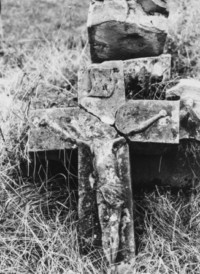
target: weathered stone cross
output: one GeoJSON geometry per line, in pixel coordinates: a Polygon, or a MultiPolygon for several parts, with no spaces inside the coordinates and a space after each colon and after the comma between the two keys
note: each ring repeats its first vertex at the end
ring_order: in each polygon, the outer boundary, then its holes
{"type": "Polygon", "coordinates": [[[114,265],[119,252],[123,261],[128,262],[134,257],[135,251],[133,207],[133,197],[132,192],[133,182],[158,178],[172,182],[176,182],[179,175],[191,178],[191,174],[185,166],[179,154],[165,157],[164,152],[169,145],[178,146],[180,137],[179,120],[180,102],[163,100],[129,100],[127,90],[131,88],[133,93],[139,92],[136,87],[141,78],[148,82],[151,78],[163,82],[170,79],[171,55],[160,55],[163,51],[166,35],[165,28],[167,23],[166,18],[168,14],[165,1],[151,0],[136,1],[132,0],[106,0],[102,1],[92,0],[89,13],[88,26],[91,57],[93,63],[82,65],[79,74],[78,102],[80,107],[68,107],[48,109],[38,109],[30,112],[30,120],[31,128],[29,138],[29,151],[42,151],[78,148],[78,183],[79,198],[78,211],[80,225],[80,235],[86,241],[95,245],[100,240],[106,257],[110,266],[114,265]],[[146,153],[152,156],[146,167],[132,160],[132,155],[142,155],[146,153]],[[153,148],[147,152],[145,144],[154,144],[153,148]],[[135,172],[135,165],[141,173],[135,172]],[[163,168],[160,164],[163,157],[163,168]],[[149,164],[151,170],[147,172],[149,164]],[[131,180],[131,169],[133,175],[131,180]]]}

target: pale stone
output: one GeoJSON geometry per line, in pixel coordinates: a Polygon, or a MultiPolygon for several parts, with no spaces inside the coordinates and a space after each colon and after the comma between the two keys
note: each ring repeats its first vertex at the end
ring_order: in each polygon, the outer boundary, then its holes
{"type": "Polygon", "coordinates": [[[200,81],[199,81],[192,79],[181,79],[177,85],[166,91],[166,99],[171,100],[180,100],[180,139],[194,139],[200,141],[200,81]]]}
{"type": "MultiPolygon", "coordinates": [[[[92,140],[96,138],[102,138],[102,137],[110,139],[114,138],[117,134],[115,130],[108,125],[104,124],[95,117],[84,111],[77,108],[56,108],[54,109],[42,109],[30,111],[29,119],[30,123],[28,150],[31,151],[57,150],[64,149],[70,149],[74,148],[74,144],[66,141],[62,135],[54,131],[46,126],[46,122],[53,122],[59,125],[63,130],[68,129],[68,130],[73,127],[77,128],[78,131],[81,132],[81,138],[84,140],[92,140]],[[44,126],[40,125],[44,120],[44,126]]],[[[77,138],[76,134],[70,129],[69,133],[72,137],[77,138]]]]}
{"type": "Polygon", "coordinates": [[[133,210],[131,181],[129,163],[129,152],[126,140],[122,137],[117,137],[117,133],[115,129],[104,123],[89,113],[77,108],[70,108],[66,109],[52,109],[31,111],[30,117],[29,151],[53,150],[57,150],[66,148],[71,149],[78,147],[79,151],[79,204],[78,208],[79,220],[79,229],[83,247],[87,247],[96,244],[101,240],[102,248],[110,266],[114,265],[120,249],[124,250],[121,253],[124,258],[129,259],[135,252],[135,248],[133,222],[133,210]]]}
{"type": "Polygon", "coordinates": [[[124,134],[133,142],[161,143],[172,144],[179,144],[179,102],[175,102],[156,100],[131,100],[119,108],[116,115],[116,126],[119,131],[124,134]]]}
{"type": "MultiPolygon", "coordinates": [[[[142,78],[141,76],[145,75],[149,76],[148,78],[152,78],[159,79],[159,77],[161,81],[166,81],[170,80],[171,74],[171,55],[169,54],[163,54],[157,57],[139,58],[127,60],[123,62],[124,64],[124,73],[125,81],[126,85],[128,85],[130,81],[135,80],[142,78]]],[[[146,81],[148,81],[149,80],[145,77],[146,81]]]]}
{"type": "Polygon", "coordinates": [[[80,105],[89,112],[93,114],[99,118],[103,122],[111,125],[115,123],[115,114],[120,105],[125,104],[125,89],[124,80],[123,61],[114,61],[110,62],[105,62],[101,64],[93,64],[87,67],[83,67],[79,75],[78,96],[78,100],[80,105]]]}
{"type": "Polygon", "coordinates": [[[160,57],[155,57],[132,59],[124,61],[109,61],[98,64],[83,65],[79,73],[79,81],[78,88],[79,104],[85,109],[99,118],[104,123],[112,125],[115,123],[115,116],[116,112],[121,105],[125,103],[125,95],[128,94],[130,87],[134,90],[135,86],[131,87],[133,81],[137,86],[137,82],[148,81],[153,78],[158,82],[163,82],[170,79],[171,69],[170,71],[171,63],[171,55],[161,55],[160,57]]]}

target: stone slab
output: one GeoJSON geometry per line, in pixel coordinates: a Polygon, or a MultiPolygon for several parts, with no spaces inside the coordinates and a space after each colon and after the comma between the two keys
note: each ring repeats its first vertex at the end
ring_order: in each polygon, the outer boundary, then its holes
{"type": "MultiPolygon", "coordinates": [[[[51,128],[43,126],[38,125],[43,121],[49,121],[57,123],[61,128],[65,129],[68,127],[75,127],[81,132],[82,136],[78,136],[85,140],[92,140],[96,138],[102,138],[102,137],[110,139],[114,138],[116,135],[116,131],[108,125],[104,124],[98,119],[92,115],[78,108],[58,108],[53,109],[41,109],[30,111],[29,119],[30,125],[28,148],[29,151],[41,151],[66,149],[70,149],[74,148],[74,144],[67,142],[61,134],[54,132],[51,128]]],[[[77,138],[76,134],[70,129],[70,133],[73,137],[77,138]]]]}
{"type": "Polygon", "coordinates": [[[78,151],[79,165],[78,170],[79,188],[78,186],[79,198],[78,212],[79,218],[79,228],[82,247],[87,249],[94,245],[98,246],[102,246],[104,253],[110,265],[114,264],[117,257],[119,255],[128,260],[135,252],[135,248],[133,222],[133,210],[129,154],[129,150],[124,137],[117,137],[117,133],[115,129],[106,124],[102,123],[99,119],[81,109],[75,108],[69,108],[67,109],[51,109],[31,111],[30,116],[29,151],[58,150],[66,148],[72,149],[78,146],[78,151]],[[81,142],[74,142],[75,138],[77,140],[84,140],[81,142]],[[124,251],[119,252],[120,248],[124,251]]]}
{"type": "MultiPolygon", "coordinates": [[[[159,83],[163,83],[170,80],[171,74],[171,54],[162,54],[162,55],[155,57],[140,58],[132,59],[124,61],[124,76],[126,95],[127,98],[130,99],[129,96],[132,99],[139,97],[140,94],[142,91],[143,99],[145,99],[144,96],[145,89],[149,88],[151,84],[159,83]]],[[[149,89],[148,92],[149,94],[149,89]]]]}
{"type": "Polygon", "coordinates": [[[83,67],[80,71],[79,75],[78,96],[78,100],[80,105],[89,112],[93,114],[103,121],[104,123],[113,125],[115,121],[115,114],[117,110],[125,101],[125,91],[123,69],[123,61],[113,61],[111,62],[105,62],[99,65],[97,64],[93,64],[87,67],[83,67]]]}
{"type": "Polygon", "coordinates": [[[118,131],[124,134],[133,142],[155,143],[178,144],[179,142],[179,102],[175,102],[160,100],[131,100],[127,102],[127,103],[120,107],[116,114],[116,127],[118,131]],[[165,115],[162,116],[163,110],[165,115]]]}
{"type": "Polygon", "coordinates": [[[109,0],[101,1],[95,0],[91,2],[88,18],[88,26],[89,40],[91,48],[91,54],[92,62],[96,63],[108,60],[124,60],[134,58],[152,56],[157,56],[163,53],[166,38],[167,20],[168,12],[166,4],[162,2],[162,5],[156,1],[145,0],[141,1],[129,0],[109,0]],[[149,6],[149,2],[154,2],[154,6],[149,6]]]}
{"type": "Polygon", "coordinates": [[[142,86],[147,81],[154,79],[158,82],[163,82],[170,79],[171,69],[170,71],[171,63],[171,55],[165,54],[158,57],[153,57],[132,59],[124,61],[109,61],[98,64],[92,64],[82,65],[79,72],[78,97],[79,104],[85,109],[96,116],[104,122],[111,125],[115,123],[115,114],[119,107],[125,103],[125,97],[131,88],[137,92],[137,85],[139,82],[142,86]]]}

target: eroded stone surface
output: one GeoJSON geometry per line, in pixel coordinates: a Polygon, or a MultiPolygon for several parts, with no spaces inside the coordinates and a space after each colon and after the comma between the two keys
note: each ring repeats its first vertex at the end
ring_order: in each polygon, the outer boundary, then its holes
{"type": "MultiPolygon", "coordinates": [[[[116,131],[108,125],[104,125],[101,121],[92,115],[78,108],[71,108],[59,109],[43,109],[31,111],[29,117],[30,121],[29,144],[29,151],[55,150],[59,149],[69,148],[69,149],[74,147],[74,143],[66,142],[65,136],[57,132],[54,132],[51,128],[44,126],[40,126],[41,121],[48,121],[53,122],[57,124],[65,130],[70,127],[76,127],[81,133],[81,138],[84,140],[92,140],[96,138],[102,138],[102,137],[110,139],[114,138],[116,135],[116,131]]],[[[77,135],[71,129],[70,134],[75,138],[77,138],[77,135]]]]}
{"type": "Polygon", "coordinates": [[[166,81],[170,80],[171,74],[171,55],[167,54],[162,54],[161,56],[155,57],[142,58],[132,59],[124,61],[124,77],[125,83],[126,97],[136,98],[141,93],[144,100],[144,94],[146,88],[148,88],[151,83],[155,84],[156,83],[163,83],[166,81]]]}
{"type": "Polygon", "coordinates": [[[114,124],[115,120],[115,114],[120,105],[125,104],[125,90],[124,81],[123,66],[123,62],[119,61],[114,61],[110,62],[105,62],[99,65],[97,64],[93,64],[87,67],[83,67],[80,73],[79,80],[79,104],[89,112],[101,119],[104,123],[109,124],[114,124]]]}
{"type": "Polygon", "coordinates": [[[131,181],[129,165],[129,153],[126,141],[123,137],[117,137],[117,133],[114,128],[103,123],[91,114],[77,108],[59,109],[39,110],[31,112],[30,121],[31,127],[29,139],[29,151],[32,151],[67,148],[73,148],[78,146],[79,150],[79,213],[81,237],[85,247],[97,243],[101,237],[102,247],[110,266],[114,265],[121,245],[123,248],[122,256],[127,259],[135,252],[135,248],[133,228],[132,196],[131,181]]]}
{"type": "Polygon", "coordinates": [[[124,134],[132,141],[137,142],[160,143],[173,143],[171,144],[179,143],[179,102],[174,102],[155,100],[131,100],[119,108],[116,115],[116,126],[119,131],[124,134]]]}
{"type": "Polygon", "coordinates": [[[131,89],[134,92],[138,92],[137,85],[144,85],[144,83],[153,79],[157,82],[163,82],[170,79],[171,55],[162,55],[158,57],[141,58],[122,61],[109,61],[98,64],[83,65],[79,73],[79,83],[78,88],[79,104],[89,112],[100,118],[104,122],[110,124],[114,124],[115,120],[115,113],[121,105],[125,103],[125,97],[131,89]]]}
{"type": "Polygon", "coordinates": [[[79,233],[81,241],[81,245],[82,249],[88,251],[95,246],[101,246],[101,230],[99,221],[98,216],[98,211],[96,197],[96,184],[95,180],[92,180],[91,176],[94,171],[93,164],[92,160],[94,160],[89,147],[85,145],[79,146],[78,153],[78,161],[79,165],[78,170],[78,179],[79,185],[78,183],[79,195],[78,206],[79,228],[79,233]]]}
{"type": "Polygon", "coordinates": [[[89,40],[91,48],[91,57],[93,62],[101,62],[107,60],[123,60],[133,58],[152,56],[160,55],[163,51],[166,38],[167,20],[166,16],[168,15],[167,7],[163,1],[157,1],[145,0],[141,1],[129,0],[110,0],[99,1],[95,0],[91,2],[88,20],[88,24],[89,40]]]}
{"type": "Polygon", "coordinates": [[[180,139],[194,139],[200,141],[200,82],[196,80],[190,79],[182,79],[177,85],[170,89],[166,91],[166,99],[171,100],[180,100],[180,139]]]}

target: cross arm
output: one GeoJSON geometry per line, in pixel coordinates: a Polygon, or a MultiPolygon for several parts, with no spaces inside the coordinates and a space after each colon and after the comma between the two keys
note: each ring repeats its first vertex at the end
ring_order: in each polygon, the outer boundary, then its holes
{"type": "MultiPolygon", "coordinates": [[[[54,132],[61,134],[64,136],[64,140],[67,142],[68,141],[73,143],[78,146],[83,144],[89,146],[89,147],[91,146],[90,143],[82,139],[73,137],[71,133],[70,133],[66,130],[61,127],[58,123],[52,121],[48,121],[45,119],[43,119],[39,124],[39,126],[47,127],[51,128],[54,132]]],[[[69,125],[71,126],[66,127],[69,129],[69,128],[73,129],[73,131],[77,134],[75,135],[80,135],[80,134],[77,129],[73,126],[69,125]]]]}

